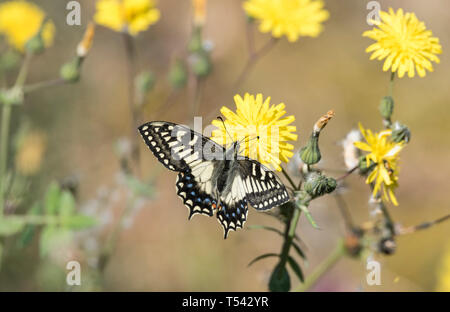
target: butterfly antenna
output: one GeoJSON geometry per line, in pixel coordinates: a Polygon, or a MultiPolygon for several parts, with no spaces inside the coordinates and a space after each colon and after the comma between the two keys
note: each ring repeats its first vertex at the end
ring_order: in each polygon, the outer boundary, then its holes
{"type": "Polygon", "coordinates": [[[228,136],[230,137],[232,143],[234,140],[233,138],[228,131],[224,121],[222,117],[218,116],[217,119],[221,121],[228,136]]]}

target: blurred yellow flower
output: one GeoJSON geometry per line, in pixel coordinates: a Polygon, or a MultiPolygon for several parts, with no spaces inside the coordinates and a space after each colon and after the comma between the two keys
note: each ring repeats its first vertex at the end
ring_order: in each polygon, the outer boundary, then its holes
{"type": "Polygon", "coordinates": [[[226,118],[225,122],[226,129],[221,121],[215,120],[211,123],[219,129],[213,131],[212,138],[215,142],[225,146],[230,142],[227,131],[234,141],[245,141],[241,146],[245,150],[240,154],[257,160],[273,169],[281,171],[280,162],[287,162],[293,155],[292,149],[295,147],[285,141],[297,141],[296,127],[290,125],[295,119],[294,115],[282,118],[285,113],[285,104],[281,103],[277,105],[270,105],[270,96],[263,101],[263,94],[251,95],[246,93],[244,98],[237,94],[234,98],[236,105],[236,113],[225,107],[221,107],[221,112],[226,118]]]}
{"type": "Polygon", "coordinates": [[[433,72],[432,62],[440,63],[440,59],[435,55],[442,53],[442,48],[437,37],[432,37],[432,32],[426,29],[425,24],[417,19],[415,13],[408,13],[404,14],[403,9],[398,9],[396,13],[391,7],[388,12],[380,12],[381,22],[372,21],[379,27],[363,32],[363,36],[370,38],[376,41],[366,49],[367,53],[373,52],[370,58],[371,60],[375,59],[382,60],[386,58],[383,67],[383,71],[388,71],[397,72],[401,79],[407,71],[409,77],[414,77],[416,69],[419,76],[423,78],[426,74],[426,70],[433,72]]]}
{"type": "Polygon", "coordinates": [[[370,153],[365,155],[367,168],[373,162],[375,166],[369,175],[366,181],[367,184],[374,183],[373,196],[377,196],[378,192],[382,190],[383,199],[387,201],[391,200],[393,204],[397,206],[398,204],[394,194],[394,190],[398,185],[398,167],[399,153],[402,149],[404,145],[401,143],[396,143],[391,140],[391,130],[387,130],[375,133],[368,129],[366,130],[359,124],[360,131],[367,142],[355,142],[354,145],[361,150],[370,153]]]}
{"type": "Polygon", "coordinates": [[[322,23],[329,18],[329,12],[323,9],[324,5],[323,0],[246,0],[243,5],[244,9],[249,16],[260,21],[259,30],[264,33],[271,32],[275,39],[285,35],[290,42],[297,41],[300,36],[304,36],[317,37],[321,32],[323,28],[322,23]]]}
{"type": "Polygon", "coordinates": [[[450,244],[447,244],[446,250],[441,261],[442,261],[440,266],[438,270],[438,273],[436,291],[441,292],[450,292],[450,244]]]}
{"type": "Polygon", "coordinates": [[[45,149],[46,149],[46,137],[43,133],[39,132],[33,132],[25,136],[20,143],[16,154],[15,161],[16,168],[19,173],[25,176],[29,176],[34,174],[40,169],[45,149]]]}
{"type": "Polygon", "coordinates": [[[192,4],[194,9],[194,24],[200,26],[202,26],[205,22],[206,12],[206,8],[207,0],[192,0],[192,4]]]}
{"type": "Polygon", "coordinates": [[[95,21],[99,24],[119,32],[127,32],[132,35],[136,35],[140,32],[148,29],[150,25],[154,24],[160,19],[160,11],[155,6],[155,2],[152,0],[99,0],[96,5],[96,12],[94,18],[95,21]]]}
{"type": "MultiPolygon", "coordinates": [[[[25,48],[26,43],[38,33],[45,18],[45,13],[37,6],[33,3],[19,0],[21,1],[9,1],[0,4],[0,34],[3,34],[7,39],[10,45],[19,51],[23,52],[25,48]]],[[[53,40],[55,29],[53,22],[47,19],[42,30],[42,37],[46,47],[50,46],[53,42],[53,40]]]]}

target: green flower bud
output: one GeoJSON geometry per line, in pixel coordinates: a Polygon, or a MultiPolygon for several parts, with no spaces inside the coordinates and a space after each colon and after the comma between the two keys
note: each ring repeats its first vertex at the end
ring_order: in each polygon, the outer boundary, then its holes
{"type": "Polygon", "coordinates": [[[75,59],[65,64],[61,67],[60,74],[61,78],[65,80],[64,81],[73,83],[78,81],[80,77],[81,58],[77,57],[75,59]]]}
{"type": "Polygon", "coordinates": [[[20,87],[15,87],[10,89],[4,90],[0,90],[0,102],[7,105],[18,105],[23,104],[24,96],[23,89],[20,87]]]}
{"type": "Polygon", "coordinates": [[[367,166],[366,156],[361,156],[359,159],[359,169],[361,174],[364,175],[368,173],[372,170],[375,165],[375,164],[371,159],[369,166],[367,166]]]}
{"type": "Polygon", "coordinates": [[[411,135],[410,131],[408,127],[398,122],[395,122],[392,128],[392,138],[394,142],[398,143],[403,142],[407,143],[410,141],[411,135]]]}
{"type": "Polygon", "coordinates": [[[394,106],[394,101],[392,97],[390,96],[386,96],[384,97],[383,97],[380,103],[379,109],[381,114],[383,118],[389,120],[391,117],[393,112],[394,106]]]}
{"type": "Polygon", "coordinates": [[[194,28],[191,39],[188,44],[188,50],[193,53],[201,52],[203,51],[202,32],[202,27],[200,26],[198,26],[194,28]]]}
{"type": "Polygon", "coordinates": [[[319,135],[317,134],[313,134],[308,142],[306,146],[303,147],[300,151],[300,156],[303,162],[308,165],[312,165],[317,163],[321,160],[321,155],[320,150],[318,144],[319,135]]]}
{"type": "Polygon", "coordinates": [[[333,192],[337,186],[337,182],[334,178],[328,177],[323,175],[318,172],[312,172],[307,178],[304,187],[305,191],[313,198],[314,198],[333,192]]]}
{"type": "Polygon", "coordinates": [[[10,50],[3,53],[0,57],[0,72],[3,71],[8,71],[15,68],[19,63],[20,62],[20,58],[19,54],[12,50],[10,50]]]}
{"type": "Polygon", "coordinates": [[[178,89],[182,88],[186,85],[187,81],[187,73],[185,65],[183,61],[181,60],[176,60],[169,71],[168,78],[173,88],[178,89]]]}
{"type": "Polygon", "coordinates": [[[152,90],[155,84],[156,79],[155,75],[151,72],[150,71],[146,71],[141,73],[135,78],[135,84],[136,90],[138,94],[146,94],[152,90]]]}
{"type": "Polygon", "coordinates": [[[191,63],[192,69],[195,75],[199,77],[205,77],[211,72],[212,66],[209,56],[207,53],[197,53],[191,56],[191,63]]]}
{"type": "Polygon", "coordinates": [[[45,45],[42,36],[41,32],[40,30],[37,34],[27,41],[25,47],[26,51],[30,52],[33,54],[39,54],[43,52],[45,48],[45,45]]]}

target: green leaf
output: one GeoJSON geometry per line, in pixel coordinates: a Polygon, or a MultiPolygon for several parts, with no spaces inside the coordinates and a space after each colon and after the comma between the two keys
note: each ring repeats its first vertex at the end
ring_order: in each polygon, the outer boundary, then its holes
{"type": "Polygon", "coordinates": [[[274,232],[282,236],[284,236],[284,234],[279,230],[275,228],[263,225],[253,225],[246,227],[249,229],[262,229],[274,232]]]}
{"type": "Polygon", "coordinates": [[[289,275],[285,267],[278,264],[274,269],[270,278],[269,285],[269,290],[273,292],[287,292],[289,291],[291,286],[290,281],[289,275]]]}
{"type": "Polygon", "coordinates": [[[72,238],[72,232],[68,229],[57,227],[53,225],[47,225],[42,231],[40,237],[40,244],[39,249],[41,257],[45,257],[54,250],[60,249],[70,243],[72,238]]]}
{"type": "Polygon", "coordinates": [[[75,215],[73,216],[69,216],[62,219],[62,226],[73,230],[77,230],[89,228],[94,226],[97,224],[97,220],[94,218],[89,216],[83,215],[75,215]]]}
{"type": "Polygon", "coordinates": [[[248,265],[249,266],[250,266],[254,263],[265,258],[272,257],[277,257],[280,255],[273,253],[268,253],[261,255],[253,259],[248,265]]]}
{"type": "Polygon", "coordinates": [[[52,182],[49,186],[45,196],[45,210],[47,215],[56,215],[58,211],[60,200],[60,189],[59,185],[55,182],[52,182]]]}
{"type": "Polygon", "coordinates": [[[68,191],[63,191],[60,196],[59,201],[59,207],[58,211],[60,216],[64,217],[73,215],[75,211],[75,200],[72,194],[68,191]]]}
{"type": "Polygon", "coordinates": [[[25,224],[24,219],[19,216],[10,216],[6,217],[0,218],[0,236],[10,236],[16,234],[22,230],[24,228],[25,224]]]}
{"type": "Polygon", "coordinates": [[[304,278],[303,273],[300,267],[296,261],[290,256],[288,256],[288,262],[290,265],[292,269],[296,274],[302,283],[303,281],[304,283],[304,278]]]}
{"type": "Polygon", "coordinates": [[[301,258],[306,259],[306,256],[298,245],[294,242],[292,242],[292,245],[301,258]]]}
{"type": "Polygon", "coordinates": [[[306,206],[301,204],[299,205],[296,206],[305,214],[305,215],[310,224],[316,229],[320,229],[320,228],[315,221],[312,216],[310,212],[306,206]]]}
{"type": "MultiPolygon", "coordinates": [[[[17,243],[18,248],[22,248],[28,245],[31,241],[35,233],[36,226],[32,224],[27,224],[22,232],[21,236],[17,243]]],[[[39,215],[41,211],[41,205],[39,202],[35,202],[37,203],[34,203],[30,210],[29,209],[28,215],[33,215],[31,216],[39,215]]]]}

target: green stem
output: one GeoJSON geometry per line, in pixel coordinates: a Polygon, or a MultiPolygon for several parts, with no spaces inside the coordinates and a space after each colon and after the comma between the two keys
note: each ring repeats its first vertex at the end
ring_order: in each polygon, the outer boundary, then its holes
{"type": "Polygon", "coordinates": [[[295,237],[295,233],[298,222],[301,214],[301,210],[297,207],[295,207],[292,218],[291,218],[290,222],[287,222],[286,225],[285,235],[286,235],[282,248],[280,256],[280,266],[284,266],[286,264],[289,254],[290,248],[295,237]]]}
{"type": "Polygon", "coordinates": [[[281,169],[282,167],[282,172],[283,174],[289,182],[290,184],[294,190],[298,190],[297,186],[295,184],[287,172],[282,166],[281,169]]]}
{"type": "Polygon", "coordinates": [[[18,75],[14,86],[17,87],[22,87],[24,84],[25,83],[28,72],[29,65],[31,60],[32,54],[31,52],[26,52],[25,57],[18,75]]]}
{"type": "Polygon", "coordinates": [[[319,264],[311,274],[306,278],[304,283],[299,285],[298,287],[292,291],[298,292],[302,292],[308,290],[315,285],[317,281],[335,265],[339,259],[341,259],[345,254],[345,250],[343,241],[339,241],[336,247],[327,257],[323,262],[319,264]]]}
{"type": "Polygon", "coordinates": [[[4,103],[2,110],[2,120],[0,136],[0,217],[2,217],[4,211],[5,203],[6,197],[5,199],[6,185],[6,175],[7,163],[8,149],[9,141],[8,143],[9,135],[9,127],[11,115],[11,105],[4,103]]]}
{"type": "Polygon", "coordinates": [[[24,86],[23,91],[26,95],[26,93],[30,93],[37,90],[48,87],[64,84],[66,82],[64,79],[60,78],[58,78],[54,79],[45,81],[38,82],[33,84],[24,86]]]}
{"type": "Polygon", "coordinates": [[[395,72],[392,72],[390,78],[388,93],[389,96],[393,97],[393,88],[395,76],[395,72]]]}

